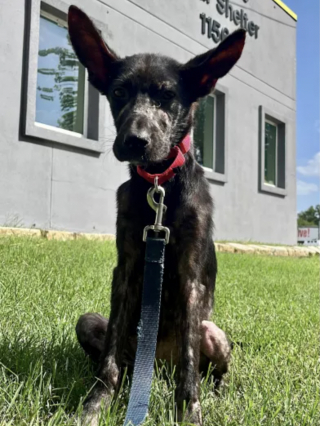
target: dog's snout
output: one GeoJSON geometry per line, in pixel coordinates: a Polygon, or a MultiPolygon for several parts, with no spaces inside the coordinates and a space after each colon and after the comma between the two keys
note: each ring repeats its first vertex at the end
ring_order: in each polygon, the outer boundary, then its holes
{"type": "Polygon", "coordinates": [[[140,111],[136,106],[134,111],[127,110],[122,117],[122,121],[118,123],[118,134],[114,144],[113,150],[116,157],[119,161],[128,161],[134,164],[144,164],[147,162],[156,162],[161,161],[166,158],[170,150],[171,145],[168,136],[168,132],[163,129],[161,122],[164,114],[157,110],[150,108],[148,102],[144,110],[140,104],[140,111]]]}
{"type": "Polygon", "coordinates": [[[149,146],[149,141],[146,139],[142,137],[140,137],[136,135],[130,135],[125,138],[124,145],[128,147],[128,148],[137,149],[143,149],[147,147],[148,144],[149,146]]]}

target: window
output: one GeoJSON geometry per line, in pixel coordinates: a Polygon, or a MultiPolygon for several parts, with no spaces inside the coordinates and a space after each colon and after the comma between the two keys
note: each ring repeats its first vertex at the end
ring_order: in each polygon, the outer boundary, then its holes
{"type": "Polygon", "coordinates": [[[31,18],[30,29],[27,92],[25,102],[25,134],[38,139],[60,143],[98,152],[103,152],[105,148],[103,143],[99,141],[99,115],[105,117],[106,99],[100,99],[99,92],[87,82],[87,73],[85,69],[79,62],[74,52],[69,38],[67,26],[67,12],[69,5],[59,0],[47,0],[43,3],[39,0],[33,0],[31,18]]]}
{"type": "Polygon", "coordinates": [[[196,161],[204,167],[206,178],[222,182],[226,182],[225,151],[226,144],[225,137],[225,94],[218,90],[214,94],[200,100],[195,115],[195,122],[193,134],[196,161]]]}
{"type": "Polygon", "coordinates": [[[284,121],[280,117],[276,117],[274,113],[266,112],[265,108],[260,107],[260,172],[260,190],[264,192],[268,192],[279,195],[286,195],[285,178],[285,173],[286,169],[285,164],[285,134],[286,126],[284,121]]]}
{"type": "Polygon", "coordinates": [[[41,123],[79,133],[83,133],[84,109],[85,69],[79,62],[72,48],[68,33],[66,22],[42,10],[40,17],[40,32],[38,58],[37,81],[36,112],[36,122],[41,123]]]}

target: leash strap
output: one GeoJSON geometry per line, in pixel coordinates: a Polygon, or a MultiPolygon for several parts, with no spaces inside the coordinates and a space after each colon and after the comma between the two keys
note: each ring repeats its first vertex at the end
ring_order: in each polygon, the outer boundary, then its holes
{"type": "Polygon", "coordinates": [[[141,424],[147,415],[150,395],[158,332],[160,312],[162,283],[164,270],[165,239],[150,237],[146,237],[146,244],[145,262],[141,316],[138,328],[138,343],[134,366],[133,378],[130,395],[124,426],[136,426],[141,424]]]}

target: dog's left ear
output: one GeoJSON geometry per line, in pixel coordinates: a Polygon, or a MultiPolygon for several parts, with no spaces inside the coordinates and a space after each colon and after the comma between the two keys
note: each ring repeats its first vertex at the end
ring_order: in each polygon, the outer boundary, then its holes
{"type": "Polygon", "coordinates": [[[240,58],[245,44],[246,31],[241,29],[234,32],[223,41],[222,41],[218,47],[196,57],[192,59],[184,65],[181,70],[181,75],[187,86],[187,88],[192,97],[192,101],[207,95],[213,90],[218,79],[226,75],[232,68],[240,58]]]}
{"type": "Polygon", "coordinates": [[[89,80],[100,92],[105,93],[110,77],[110,71],[113,64],[119,59],[115,53],[109,48],[100,35],[93,23],[85,13],[77,7],[72,5],[69,9],[68,14],[68,25],[70,38],[75,52],[80,62],[87,68],[89,75],[89,80]]]}

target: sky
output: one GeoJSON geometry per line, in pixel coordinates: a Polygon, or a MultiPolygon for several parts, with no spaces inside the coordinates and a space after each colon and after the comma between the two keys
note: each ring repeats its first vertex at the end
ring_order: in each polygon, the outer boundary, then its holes
{"type": "Polygon", "coordinates": [[[319,196],[320,154],[320,147],[319,143],[320,137],[320,97],[319,34],[319,21],[320,15],[319,4],[319,0],[284,0],[284,3],[289,7],[298,15],[297,30],[297,210],[298,212],[306,209],[312,205],[320,204],[319,196]]]}

